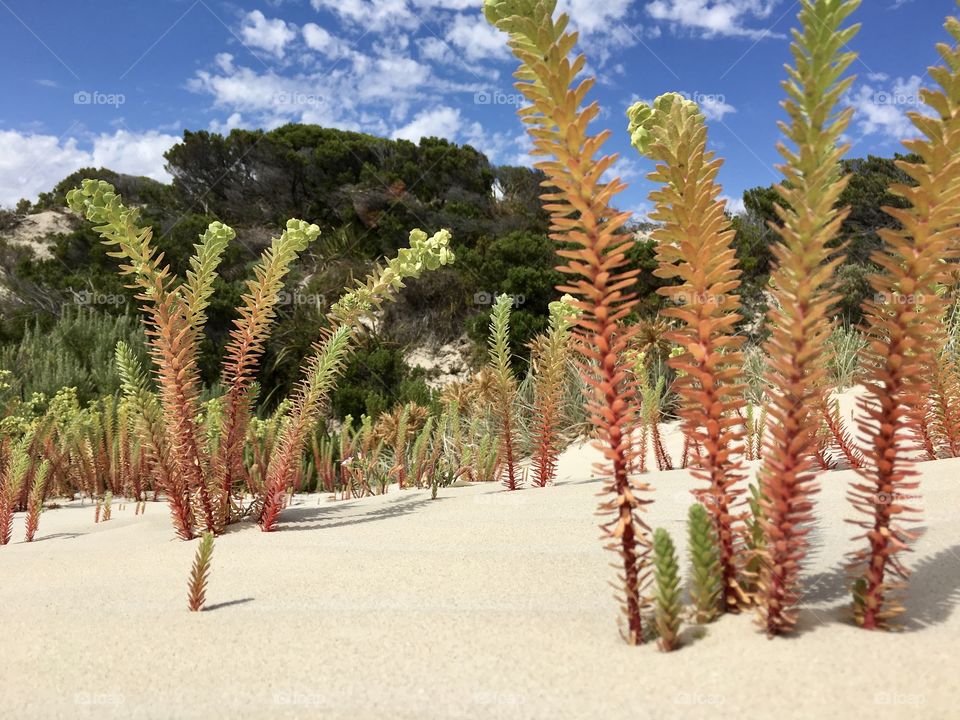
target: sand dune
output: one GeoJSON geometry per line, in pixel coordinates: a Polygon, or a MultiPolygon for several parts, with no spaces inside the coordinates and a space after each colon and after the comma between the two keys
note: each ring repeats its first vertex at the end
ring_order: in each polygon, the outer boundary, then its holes
{"type": "MultiPolygon", "coordinates": [[[[17,519],[14,544],[0,549],[0,620],[5,632],[0,667],[4,717],[16,718],[299,718],[814,718],[948,718],[960,716],[956,649],[960,641],[960,459],[924,464],[924,534],[909,560],[914,570],[905,633],[867,633],[848,624],[843,555],[853,548],[844,492],[850,472],[826,473],[818,503],[817,551],[807,570],[808,597],[798,637],[770,641],[754,628],[752,616],[726,617],[708,627],[686,629],[684,648],[672,654],[626,646],[618,636],[610,588],[612,555],[601,550],[594,513],[598,485],[589,477],[595,451],[574,447],[564,455],[557,486],[507,493],[492,485],[444,489],[436,502],[425,491],[391,491],[386,496],[336,503],[299,496],[284,517],[282,531],[267,536],[251,526],[241,526],[217,540],[206,613],[186,612],[186,579],[196,544],[174,540],[164,505],[152,503],[141,518],[129,506],[107,523],[93,525],[93,507],[73,504],[44,513],[36,543],[22,544],[22,517],[17,519]]],[[[669,528],[681,549],[691,481],[685,470],[647,475],[657,489],[648,522],[669,528]]]]}

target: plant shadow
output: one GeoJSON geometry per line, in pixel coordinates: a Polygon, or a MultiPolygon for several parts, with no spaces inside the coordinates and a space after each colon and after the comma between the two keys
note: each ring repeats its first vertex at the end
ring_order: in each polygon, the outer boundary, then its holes
{"type": "MultiPolygon", "coordinates": [[[[913,568],[905,592],[898,598],[904,607],[903,615],[893,620],[894,628],[902,632],[919,632],[946,622],[960,603],[960,544],[941,550],[918,561],[913,568]]],[[[851,609],[850,581],[847,569],[842,565],[827,572],[812,576],[807,583],[811,590],[804,597],[805,606],[800,611],[795,635],[801,635],[823,625],[835,622],[853,624],[851,609]],[[824,608],[811,608],[806,603],[826,603],[846,597],[846,602],[824,608]]]]}
{"type": "Polygon", "coordinates": [[[325,528],[345,527],[407,515],[433,503],[440,502],[445,499],[442,495],[434,499],[429,497],[402,499],[389,501],[385,504],[357,515],[350,515],[339,520],[335,517],[342,514],[341,510],[351,510],[357,505],[339,507],[335,504],[324,507],[296,507],[287,509],[281,527],[282,531],[298,531],[325,528]]]}
{"type": "Polygon", "coordinates": [[[244,598],[207,605],[203,609],[204,612],[209,612],[227,607],[245,604],[254,600],[251,596],[247,598],[244,598]]]}
{"type": "Polygon", "coordinates": [[[33,542],[40,542],[48,540],[63,539],[73,539],[89,534],[86,533],[62,532],[64,533],[57,533],[36,537],[33,542]]]}
{"type": "Polygon", "coordinates": [[[954,609],[960,602],[960,544],[940,550],[934,554],[919,560],[914,567],[904,599],[905,614],[902,630],[908,632],[920,631],[944,623],[952,614],[954,609]]]}

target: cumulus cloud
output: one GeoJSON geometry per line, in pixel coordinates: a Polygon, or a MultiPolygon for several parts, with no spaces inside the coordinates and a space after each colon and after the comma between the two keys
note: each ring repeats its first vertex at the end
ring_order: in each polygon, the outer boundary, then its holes
{"type": "Polygon", "coordinates": [[[315,23],[306,23],[302,29],[302,34],[307,47],[331,59],[335,59],[348,54],[348,49],[345,44],[335,37],[324,28],[315,23]]]}
{"type": "MultiPolygon", "coordinates": [[[[373,55],[351,50],[346,61],[293,73],[284,68],[254,69],[241,65],[218,63],[215,68],[200,71],[186,84],[189,90],[212,97],[214,106],[228,114],[241,113],[248,122],[270,128],[288,122],[306,122],[379,133],[396,124],[407,122],[410,109],[418,103],[434,102],[443,95],[473,93],[479,90],[473,83],[461,84],[437,77],[430,64],[410,56],[405,43],[397,42],[396,47],[380,46],[373,48],[373,55]]],[[[315,34],[312,39],[320,43],[324,38],[315,34]]]]}
{"type": "MultiPolygon", "coordinates": [[[[400,28],[409,30],[418,28],[426,21],[439,28],[449,22],[450,14],[479,9],[479,0],[310,0],[314,10],[332,13],[340,20],[364,32],[382,33],[400,28]]],[[[558,0],[558,11],[569,13],[573,25],[584,34],[606,35],[615,31],[623,25],[631,8],[632,0],[558,0]]],[[[505,44],[501,35],[495,46],[491,39],[500,34],[487,24],[480,13],[466,15],[456,14],[452,20],[454,37],[461,41],[470,38],[479,42],[479,47],[471,49],[480,57],[493,57],[495,49],[498,56],[505,44]]],[[[456,43],[459,48],[466,49],[466,44],[456,43]]]]}
{"type": "Polygon", "coordinates": [[[497,58],[504,59],[510,56],[503,34],[491,25],[480,15],[463,15],[457,14],[446,35],[448,42],[460,50],[467,59],[473,61],[489,58],[497,58]]]}
{"type": "Polygon", "coordinates": [[[713,120],[722,121],[725,116],[736,112],[736,108],[730,104],[726,102],[724,96],[714,95],[708,95],[697,98],[700,109],[707,120],[713,120]]]}
{"type": "Polygon", "coordinates": [[[726,203],[726,211],[733,215],[742,215],[746,213],[745,203],[742,197],[734,198],[727,195],[721,195],[718,199],[726,203]]]}
{"type": "Polygon", "coordinates": [[[686,30],[701,34],[706,37],[729,36],[737,36],[758,39],[778,36],[763,28],[748,27],[746,23],[752,20],[768,20],[780,0],[654,0],[646,5],[646,11],[653,19],[670,24],[676,30],[686,30]]]}
{"type": "Polygon", "coordinates": [[[155,131],[136,133],[118,129],[113,134],[103,133],[83,142],[73,137],[61,139],[51,135],[0,131],[0,205],[14,205],[20,198],[35,199],[39,193],[49,191],[55,184],[74,171],[84,167],[108,167],[118,172],[149,177],[167,183],[171,178],[164,168],[163,153],[179,141],[178,137],[155,131]]]}
{"type": "Polygon", "coordinates": [[[611,31],[612,27],[623,22],[627,17],[631,4],[631,0],[606,0],[602,2],[595,0],[561,0],[557,3],[559,11],[568,13],[574,26],[583,33],[588,34],[602,31],[605,33],[611,31]]]}
{"type": "Polygon", "coordinates": [[[291,27],[284,21],[280,19],[268,19],[260,10],[254,10],[247,15],[240,29],[241,36],[245,44],[265,51],[279,58],[283,58],[288,44],[296,38],[297,34],[295,26],[291,27]]]}
{"type": "Polygon", "coordinates": [[[210,131],[224,135],[228,134],[234,129],[246,127],[242,116],[239,112],[232,113],[225,121],[213,120],[209,125],[210,131]]]}
{"type": "Polygon", "coordinates": [[[393,139],[404,139],[417,142],[424,137],[431,137],[454,138],[458,136],[462,125],[462,118],[459,110],[446,106],[442,106],[434,109],[426,110],[415,116],[411,122],[395,130],[392,134],[393,139]]]}
{"type": "Polygon", "coordinates": [[[408,5],[406,0],[311,0],[311,4],[315,10],[332,12],[342,21],[377,32],[393,27],[415,28],[419,23],[417,16],[408,5]]]}
{"type": "Polygon", "coordinates": [[[896,78],[891,85],[869,84],[862,84],[849,94],[845,101],[847,105],[855,109],[854,125],[863,137],[876,135],[881,141],[892,142],[914,137],[919,134],[906,113],[913,111],[922,111],[925,107],[920,96],[922,79],[915,75],[908,78],[896,78]]]}

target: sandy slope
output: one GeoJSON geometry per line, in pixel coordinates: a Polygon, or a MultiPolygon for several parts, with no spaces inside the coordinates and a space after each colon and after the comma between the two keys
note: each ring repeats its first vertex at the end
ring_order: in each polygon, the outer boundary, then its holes
{"type": "MultiPolygon", "coordinates": [[[[173,540],[164,506],[152,503],[143,517],[134,517],[130,505],[107,524],[93,525],[93,508],[70,506],[44,514],[37,543],[22,544],[22,518],[15,528],[16,543],[0,549],[0,692],[4,717],[233,718],[777,718],[960,718],[957,660],[960,640],[960,531],[960,460],[924,464],[925,534],[916,547],[908,631],[893,635],[861,631],[846,623],[847,594],[840,562],[851,546],[844,491],[851,474],[842,471],[824,476],[816,557],[809,566],[809,602],[798,638],[769,641],[752,626],[750,616],[725,618],[700,632],[687,630],[685,648],[671,655],[624,645],[617,634],[608,563],[613,556],[601,550],[593,514],[597,484],[589,481],[593,451],[574,448],[565,455],[558,486],[507,493],[489,485],[447,489],[436,502],[418,490],[335,504],[304,498],[284,515],[283,531],[268,536],[247,525],[217,540],[207,613],[191,614],[185,608],[185,582],[196,544],[173,540]]],[[[690,481],[685,471],[648,475],[658,489],[649,522],[670,528],[681,547],[690,481]]]]}
{"type": "Polygon", "coordinates": [[[37,259],[48,259],[52,257],[49,241],[52,235],[69,233],[77,223],[77,218],[70,211],[57,209],[44,211],[26,215],[18,226],[6,235],[6,239],[13,244],[32,248],[37,259]]]}

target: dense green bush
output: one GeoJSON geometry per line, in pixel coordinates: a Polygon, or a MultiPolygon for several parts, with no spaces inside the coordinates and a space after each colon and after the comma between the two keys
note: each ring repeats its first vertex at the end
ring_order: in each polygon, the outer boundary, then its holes
{"type": "Polygon", "coordinates": [[[460,262],[471,283],[473,305],[482,312],[469,320],[468,334],[480,347],[486,341],[492,304],[497,295],[507,294],[515,299],[510,324],[510,343],[513,354],[519,358],[530,355],[526,345],[533,337],[546,329],[549,303],[557,298],[556,286],[562,282],[564,276],[553,268],[556,263],[554,242],[544,235],[525,232],[514,232],[502,237],[483,239],[476,248],[461,251],[460,262]]]}
{"type": "Polygon", "coordinates": [[[357,424],[363,414],[374,418],[398,404],[413,402],[426,406],[431,404],[432,392],[423,379],[425,372],[420,369],[411,369],[404,361],[402,350],[396,345],[372,337],[356,349],[331,396],[331,407],[336,417],[343,419],[349,414],[357,424]]]}
{"type": "MultiPolygon", "coordinates": [[[[897,221],[883,211],[883,207],[905,208],[908,204],[903,198],[889,193],[891,184],[900,183],[910,185],[914,182],[895,165],[896,159],[918,162],[917,156],[897,155],[893,158],[868,157],[863,159],[848,159],[841,162],[843,171],[851,177],[838,202],[840,206],[849,206],[850,212],[832,246],[843,250],[847,258],[838,272],[838,288],[842,297],[838,307],[843,320],[856,324],[862,319],[861,303],[869,294],[867,275],[878,270],[870,261],[871,254],[883,247],[877,230],[898,227],[897,221]]],[[[744,273],[743,293],[749,309],[752,301],[757,301],[768,281],[772,258],[770,247],[777,237],[768,226],[780,223],[773,204],[781,201],[774,187],[757,187],[744,192],[745,215],[735,219],[737,256],[744,273]]]]}
{"type": "Polygon", "coordinates": [[[114,362],[114,351],[118,341],[123,340],[146,361],[144,334],[139,319],[130,314],[111,316],[90,308],[68,307],[60,318],[50,325],[38,319],[26,327],[21,341],[0,347],[0,369],[9,371],[11,393],[25,400],[38,392],[51,399],[62,387],[75,387],[81,404],[119,391],[120,381],[114,362]]]}

